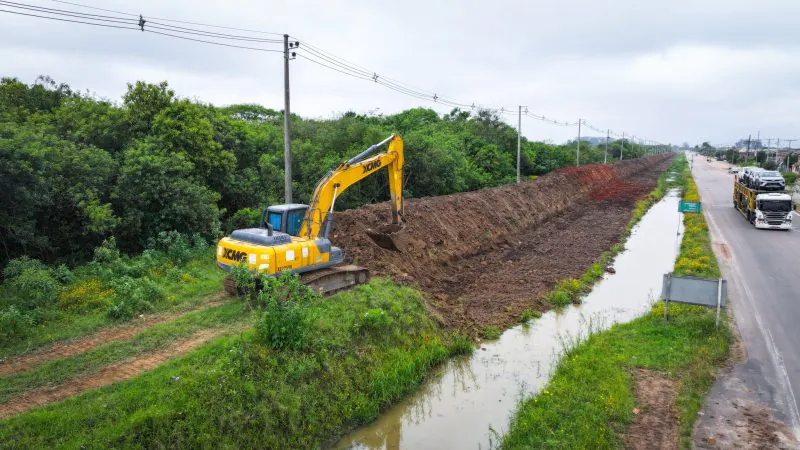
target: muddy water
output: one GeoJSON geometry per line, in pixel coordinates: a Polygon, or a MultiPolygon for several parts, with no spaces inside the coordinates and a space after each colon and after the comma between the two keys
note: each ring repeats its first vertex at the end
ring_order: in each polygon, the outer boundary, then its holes
{"type": "Polygon", "coordinates": [[[663,274],[672,270],[680,241],[677,231],[681,219],[677,211],[678,196],[670,194],[650,209],[633,231],[626,244],[626,250],[617,257],[614,264],[615,274],[607,274],[584,299],[581,305],[547,313],[527,326],[518,326],[508,330],[497,341],[485,343],[470,356],[454,359],[437,369],[420,389],[382,414],[376,421],[355,431],[337,442],[336,449],[392,449],[491,448],[508,428],[509,420],[519,399],[537,393],[545,385],[563,349],[585,336],[591,330],[606,328],[616,322],[626,322],[646,312],[659,294],[663,274]]]}

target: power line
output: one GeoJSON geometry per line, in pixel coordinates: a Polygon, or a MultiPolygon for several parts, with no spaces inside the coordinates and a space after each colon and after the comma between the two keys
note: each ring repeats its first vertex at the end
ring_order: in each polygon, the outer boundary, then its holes
{"type": "MultiPolygon", "coordinates": [[[[213,28],[234,30],[270,35],[282,36],[284,33],[269,32],[258,30],[217,25],[207,24],[203,23],[155,17],[151,17],[152,19],[161,21],[179,23],[191,25],[202,26],[213,28]]],[[[50,0],[57,3],[67,4],[84,8],[132,16],[136,17],[140,16],[137,14],[102,8],[87,5],[79,3],[62,0],[50,0]]]]}
{"type": "MultiPolygon", "coordinates": [[[[173,25],[168,22],[270,35],[280,35],[280,33],[208,24],[164,18],[148,18],[132,13],[96,7],[63,0],[51,0],[57,3],[66,4],[94,10],[130,16],[130,19],[124,17],[85,13],[0,0],[0,6],[36,12],[46,15],[0,9],[0,12],[52,20],[121,29],[136,30],[179,39],[220,46],[265,52],[282,52],[282,50],[227,43],[217,41],[223,40],[271,44],[283,43],[282,40],[224,33],[173,25]]],[[[423,100],[460,109],[487,110],[497,114],[515,114],[513,108],[480,105],[475,103],[465,103],[379,74],[335,55],[305,41],[300,41],[304,44],[298,49],[307,53],[296,55],[313,63],[342,74],[366,81],[371,81],[402,94],[423,100]]],[[[582,124],[590,129],[600,133],[605,131],[584,121],[578,122],[560,121],[527,112],[523,115],[537,120],[555,125],[568,127],[582,124]]]]}
{"type": "MultiPolygon", "coordinates": [[[[139,18],[131,19],[122,17],[93,14],[30,5],[14,2],[0,0],[0,5],[3,5],[15,8],[35,11],[57,16],[61,16],[74,17],[93,21],[129,24],[143,28],[143,24],[139,24],[139,18]]],[[[253,42],[270,43],[282,43],[282,40],[276,39],[269,39],[247,36],[235,35],[178,26],[148,20],[144,20],[148,28],[153,28],[173,32],[200,36],[218,39],[236,40],[253,42]]]]}
{"type": "MultiPolygon", "coordinates": [[[[43,15],[3,9],[0,12],[45,19],[105,27],[147,32],[159,35],[180,39],[220,46],[266,52],[282,52],[282,50],[233,44],[184,36],[180,34],[188,34],[215,39],[223,39],[245,41],[249,41],[248,37],[230,35],[200,30],[188,31],[189,29],[182,27],[150,25],[147,21],[141,18],[137,20],[108,16],[75,12],[35,6],[0,0],[0,5],[8,7],[47,14],[43,15]],[[132,25],[127,27],[112,24],[132,25]],[[75,20],[79,18],[85,20],[75,20]]],[[[268,39],[258,39],[257,42],[271,43],[280,41],[268,39]]]]}
{"type": "Polygon", "coordinates": [[[238,45],[218,42],[211,41],[199,39],[167,33],[145,29],[144,32],[146,32],[180,39],[209,44],[227,47],[251,50],[265,52],[270,52],[283,53],[283,50],[273,49],[268,49],[238,45]]]}
{"type": "Polygon", "coordinates": [[[139,31],[139,28],[127,27],[98,23],[89,22],[51,17],[39,15],[1,9],[0,8],[0,12],[2,12],[19,15],[33,17],[46,19],[59,21],[91,25],[112,28],[132,30],[139,31]]]}

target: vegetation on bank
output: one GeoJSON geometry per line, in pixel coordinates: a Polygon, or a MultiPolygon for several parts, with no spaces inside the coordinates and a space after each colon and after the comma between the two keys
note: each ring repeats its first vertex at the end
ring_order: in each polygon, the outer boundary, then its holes
{"type": "MultiPolygon", "coordinates": [[[[636,404],[632,370],[642,368],[657,371],[679,383],[676,407],[683,446],[688,447],[694,420],[713,381],[715,371],[726,361],[732,336],[727,326],[715,330],[715,313],[704,308],[685,305],[670,305],[670,322],[663,322],[664,303],[658,303],[644,316],[626,324],[618,324],[605,331],[594,333],[585,341],[565,350],[554,374],[548,384],[539,394],[520,403],[510,427],[501,444],[503,448],[623,448],[622,435],[635,417],[633,410],[636,404]]],[[[719,272],[712,252],[707,228],[702,214],[686,214],[685,219],[686,227],[675,270],[675,274],[697,276],[718,276],[719,272]]],[[[694,201],[700,200],[683,158],[679,158],[684,180],[684,199],[694,201]]]]}
{"type": "Polygon", "coordinates": [[[117,249],[113,237],[95,249],[92,261],[71,270],[64,265],[48,266],[37,260],[24,257],[12,261],[4,270],[5,281],[0,287],[0,354],[6,357],[28,351],[56,341],[77,337],[94,331],[101,327],[125,322],[141,314],[193,306],[211,293],[219,291],[223,274],[213,263],[213,254],[203,239],[197,236],[191,237],[172,232],[162,233],[148,243],[148,249],[134,257],[128,257],[117,249]]]}
{"type": "MultiPolygon", "coordinates": [[[[174,447],[309,448],[324,445],[358,424],[375,419],[381,409],[416,388],[431,367],[456,354],[473,351],[468,339],[444,333],[428,315],[418,291],[394,285],[386,279],[375,279],[350,291],[322,300],[293,278],[265,279],[262,290],[253,290],[241,301],[254,311],[254,328],[238,336],[222,337],[199,349],[132,380],[97,389],[68,400],[5,419],[0,424],[0,447],[50,448],[107,447],[174,447]]],[[[239,274],[242,287],[250,283],[239,274]]]]}

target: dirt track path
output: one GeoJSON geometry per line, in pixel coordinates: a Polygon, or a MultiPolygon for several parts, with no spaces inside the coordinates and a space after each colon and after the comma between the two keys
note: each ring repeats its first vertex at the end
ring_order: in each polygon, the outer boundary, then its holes
{"type": "Polygon", "coordinates": [[[131,324],[109,328],[104,328],[91,335],[65,342],[57,343],[42,349],[36,350],[32,353],[9,358],[0,365],[0,377],[21,373],[33,367],[49,361],[84,353],[96,347],[112,341],[126,340],[147,329],[160,324],[175,320],[192,312],[213,307],[224,303],[227,296],[223,291],[210,296],[203,302],[188,310],[147,315],[131,324]]]}
{"type": "Polygon", "coordinates": [[[186,340],[176,342],[169,346],[157,351],[126,361],[116,363],[105,367],[97,372],[76,378],[56,386],[34,390],[0,405],[0,418],[2,418],[23,412],[33,408],[66,399],[90,390],[133,378],[162,364],[167,361],[197,348],[216,337],[237,332],[244,328],[240,326],[226,329],[207,329],[199,331],[186,340]]]}

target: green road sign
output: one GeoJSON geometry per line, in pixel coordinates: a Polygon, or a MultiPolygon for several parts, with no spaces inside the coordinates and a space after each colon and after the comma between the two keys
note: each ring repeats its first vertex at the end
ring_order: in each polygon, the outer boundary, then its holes
{"type": "Polygon", "coordinates": [[[702,211],[702,206],[700,202],[694,202],[680,201],[679,206],[679,212],[690,213],[698,213],[702,211]]]}

